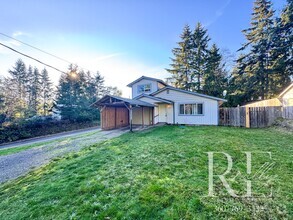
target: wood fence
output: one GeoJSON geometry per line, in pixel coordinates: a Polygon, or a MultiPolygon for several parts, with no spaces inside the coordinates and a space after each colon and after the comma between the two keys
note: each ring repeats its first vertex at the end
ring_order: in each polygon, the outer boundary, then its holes
{"type": "Polygon", "coordinates": [[[266,127],[272,125],[274,121],[278,118],[293,119],[293,106],[285,107],[278,106],[276,107],[247,107],[225,108],[220,108],[219,117],[219,124],[226,126],[247,127],[255,128],[266,127]]]}

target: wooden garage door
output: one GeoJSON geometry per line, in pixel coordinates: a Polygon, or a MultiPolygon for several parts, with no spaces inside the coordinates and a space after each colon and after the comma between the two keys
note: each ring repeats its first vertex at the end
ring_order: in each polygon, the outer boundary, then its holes
{"type": "Polygon", "coordinates": [[[121,127],[128,126],[129,124],[129,116],[128,109],[124,107],[107,107],[105,108],[104,108],[101,114],[101,125],[102,129],[106,130],[113,129],[121,127]]]}

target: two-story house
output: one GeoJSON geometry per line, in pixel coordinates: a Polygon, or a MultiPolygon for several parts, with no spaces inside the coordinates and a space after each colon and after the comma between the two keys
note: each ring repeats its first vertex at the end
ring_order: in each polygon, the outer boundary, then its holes
{"type": "Polygon", "coordinates": [[[132,89],[132,99],[123,98],[114,96],[107,95],[95,103],[94,105],[99,107],[101,111],[101,121],[102,129],[112,129],[125,126],[134,125],[151,125],[159,123],[176,124],[210,125],[218,125],[219,107],[222,103],[226,101],[225,99],[210,96],[194,92],[178,89],[167,84],[162,80],[144,76],[126,85],[132,89]]]}

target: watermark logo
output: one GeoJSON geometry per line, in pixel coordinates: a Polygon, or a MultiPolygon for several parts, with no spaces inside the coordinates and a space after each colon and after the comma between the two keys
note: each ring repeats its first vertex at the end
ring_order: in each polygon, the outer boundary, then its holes
{"type": "MultiPolygon", "coordinates": [[[[252,176],[248,179],[244,179],[246,187],[246,194],[242,195],[238,195],[234,189],[233,189],[229,183],[229,180],[234,181],[237,177],[241,176],[241,172],[239,170],[233,178],[228,179],[227,177],[233,169],[233,158],[228,153],[224,152],[207,152],[208,156],[208,196],[213,197],[215,196],[214,181],[218,177],[229,194],[233,197],[253,197],[252,186],[253,181],[260,181],[264,179],[269,171],[274,167],[275,163],[271,162],[272,158],[271,152],[260,152],[256,153],[265,155],[268,161],[264,163],[261,167],[256,170],[256,172],[252,173],[252,152],[243,152],[243,156],[246,157],[246,176],[252,176]],[[214,154],[220,154],[224,155],[227,161],[227,167],[224,173],[218,174],[214,172],[214,154]]],[[[264,197],[272,197],[272,187],[270,187],[270,194],[264,197]]]]}

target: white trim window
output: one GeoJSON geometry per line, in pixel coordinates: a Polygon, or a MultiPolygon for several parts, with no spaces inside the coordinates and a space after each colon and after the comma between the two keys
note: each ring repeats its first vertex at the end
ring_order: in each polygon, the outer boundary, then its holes
{"type": "Polygon", "coordinates": [[[203,115],[203,103],[194,103],[190,104],[180,104],[179,107],[179,115],[203,115]]]}
{"type": "Polygon", "coordinates": [[[142,85],[138,85],[137,88],[138,93],[152,92],[151,91],[151,84],[144,84],[142,85]]]}

